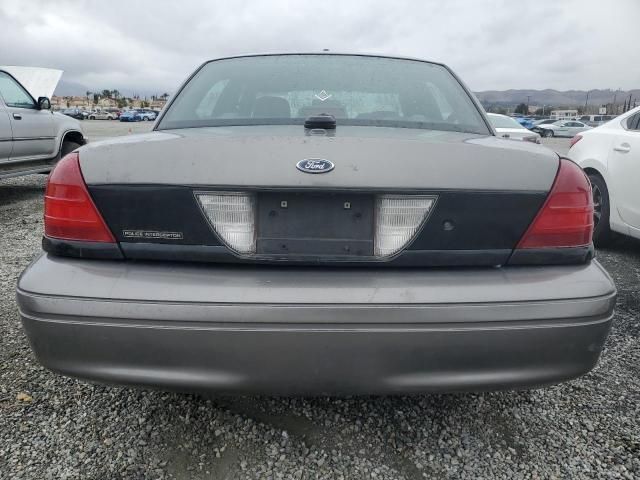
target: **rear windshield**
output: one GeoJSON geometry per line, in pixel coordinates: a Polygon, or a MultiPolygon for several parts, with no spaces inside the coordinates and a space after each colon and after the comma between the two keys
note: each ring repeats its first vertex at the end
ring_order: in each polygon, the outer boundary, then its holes
{"type": "Polygon", "coordinates": [[[335,116],[338,125],[352,125],[431,129],[486,134],[490,133],[481,116],[469,96],[447,69],[440,65],[419,61],[374,57],[324,54],[320,55],[291,55],[244,57],[213,61],[204,65],[180,92],[163,117],[157,129],[169,129],[237,125],[302,124],[308,116],[328,114],[335,116]]]}

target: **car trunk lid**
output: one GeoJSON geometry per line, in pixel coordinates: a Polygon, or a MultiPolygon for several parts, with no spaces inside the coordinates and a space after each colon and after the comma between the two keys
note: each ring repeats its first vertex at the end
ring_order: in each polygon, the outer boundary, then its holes
{"type": "Polygon", "coordinates": [[[501,265],[505,262],[544,201],[558,170],[558,156],[549,150],[524,143],[504,141],[491,136],[452,132],[372,127],[341,127],[332,135],[311,135],[298,126],[258,126],[248,127],[190,129],[159,132],[105,142],[84,149],[79,158],[88,189],[127,258],[208,261],[372,264],[447,266],[501,265]],[[223,230],[235,216],[221,213],[234,195],[246,196],[252,217],[241,228],[252,243],[249,250],[243,250],[223,230]],[[329,160],[335,167],[327,173],[305,173],[296,168],[298,161],[311,158],[329,160]],[[403,233],[398,249],[380,248],[382,225],[391,236],[403,233]],[[208,198],[220,203],[212,216],[201,199],[208,198]],[[421,215],[407,224],[398,214],[401,210],[421,215]],[[383,204],[391,209],[391,223],[384,225],[383,204]],[[223,215],[217,225],[215,215],[223,215]]]}

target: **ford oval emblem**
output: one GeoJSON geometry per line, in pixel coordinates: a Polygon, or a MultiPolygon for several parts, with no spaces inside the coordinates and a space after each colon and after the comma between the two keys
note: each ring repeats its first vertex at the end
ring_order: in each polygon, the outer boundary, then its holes
{"type": "Polygon", "coordinates": [[[335,165],[331,161],[324,159],[310,158],[312,159],[306,159],[299,161],[296,165],[297,169],[303,172],[308,173],[325,173],[330,171],[334,169],[335,165]]]}

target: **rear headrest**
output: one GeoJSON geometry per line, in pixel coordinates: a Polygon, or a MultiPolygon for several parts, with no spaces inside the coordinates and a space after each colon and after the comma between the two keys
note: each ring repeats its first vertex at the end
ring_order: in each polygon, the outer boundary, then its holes
{"type": "Polygon", "coordinates": [[[257,118],[291,118],[291,109],[288,101],[284,98],[271,96],[264,96],[255,100],[252,117],[257,118]]]}

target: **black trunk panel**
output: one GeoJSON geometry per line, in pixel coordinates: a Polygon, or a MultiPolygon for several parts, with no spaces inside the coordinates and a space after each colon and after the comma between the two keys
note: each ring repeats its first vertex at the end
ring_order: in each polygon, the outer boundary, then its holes
{"type": "Polygon", "coordinates": [[[528,227],[546,199],[546,194],[533,193],[491,192],[447,192],[439,194],[438,202],[428,221],[415,241],[409,248],[416,250],[452,250],[495,249],[514,248],[528,227]]]}
{"type": "MultiPolygon", "coordinates": [[[[367,192],[316,192],[280,191],[256,191],[258,204],[256,261],[264,262],[271,256],[276,263],[290,260],[315,262],[332,261],[381,264],[371,258],[373,251],[374,207],[375,195],[367,192]]],[[[405,251],[384,263],[400,266],[414,265],[461,266],[497,265],[505,262],[544,202],[546,192],[431,191],[417,192],[396,192],[392,193],[437,195],[437,203],[427,222],[405,251]]],[[[253,262],[246,258],[240,258],[224,246],[211,229],[194,195],[194,191],[212,191],[215,187],[131,185],[89,185],[92,197],[127,258],[208,261],[253,262]]]]}
{"type": "Polygon", "coordinates": [[[211,230],[199,207],[192,188],[179,186],[152,186],[102,185],[88,187],[93,199],[114,236],[120,242],[130,242],[135,241],[160,243],[202,245],[221,245],[216,236],[211,230]],[[183,238],[168,238],[168,236],[152,239],[141,236],[135,238],[124,234],[129,231],[140,232],[168,232],[181,233],[183,238]]]}

